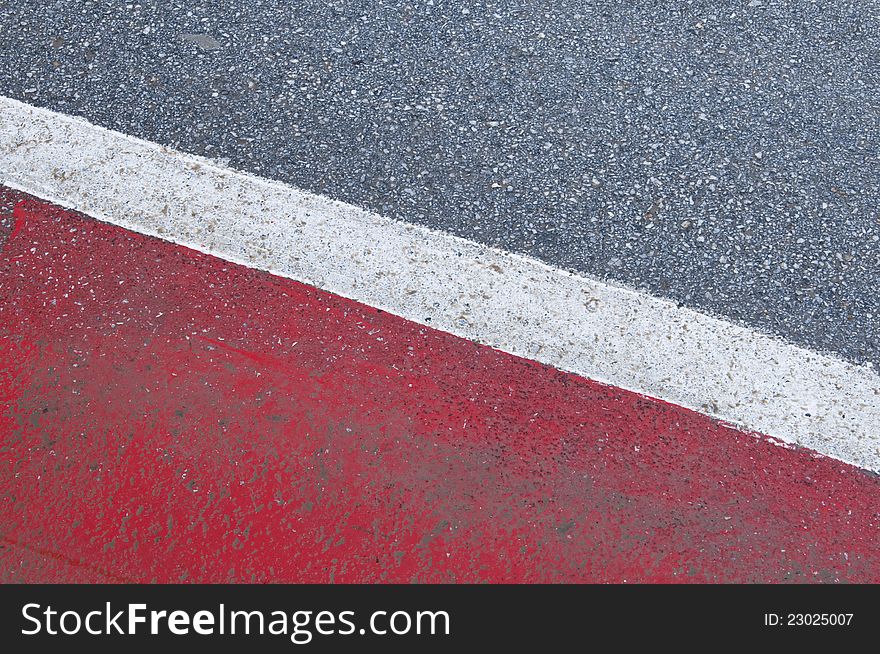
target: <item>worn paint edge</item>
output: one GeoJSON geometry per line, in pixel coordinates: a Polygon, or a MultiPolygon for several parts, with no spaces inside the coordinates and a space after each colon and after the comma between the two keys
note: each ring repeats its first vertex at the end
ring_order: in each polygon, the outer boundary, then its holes
{"type": "Polygon", "coordinates": [[[489,247],[420,226],[391,220],[360,208],[227,168],[211,161],[90,124],[84,120],[0,97],[0,183],[114,224],[299,281],[497,349],[612,385],[670,402],[873,471],[880,471],[880,376],[869,366],[858,366],[640,292],[564,271],[530,258],[489,247]]]}

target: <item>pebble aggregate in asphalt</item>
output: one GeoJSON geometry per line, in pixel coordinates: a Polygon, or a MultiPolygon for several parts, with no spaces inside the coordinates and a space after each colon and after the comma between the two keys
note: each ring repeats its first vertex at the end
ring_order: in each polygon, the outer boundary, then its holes
{"type": "Polygon", "coordinates": [[[26,0],[0,6],[0,93],[223,162],[405,220],[427,224],[475,240],[541,258],[552,264],[624,283],[857,362],[880,364],[880,126],[880,35],[878,2],[577,2],[303,2],[143,3],[49,3],[26,0]]]}

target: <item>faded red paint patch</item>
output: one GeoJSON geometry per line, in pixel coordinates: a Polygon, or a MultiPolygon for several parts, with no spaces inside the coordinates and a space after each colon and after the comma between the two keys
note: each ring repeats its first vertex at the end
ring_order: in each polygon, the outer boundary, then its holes
{"type": "Polygon", "coordinates": [[[14,222],[14,207],[21,199],[21,194],[0,185],[0,252],[12,229],[14,222]]]}
{"type": "Polygon", "coordinates": [[[0,579],[7,581],[213,581],[388,582],[723,581],[880,581],[878,478],[839,462],[772,445],[700,415],[482,347],[300,284],[226,262],[25,198],[17,206],[20,228],[4,244],[0,272],[0,579]]]}

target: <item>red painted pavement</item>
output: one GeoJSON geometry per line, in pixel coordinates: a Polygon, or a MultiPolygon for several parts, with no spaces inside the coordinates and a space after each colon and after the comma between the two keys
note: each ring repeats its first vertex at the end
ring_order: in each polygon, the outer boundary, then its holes
{"type": "Polygon", "coordinates": [[[83,217],[4,190],[0,302],[0,580],[13,581],[571,582],[576,581],[880,581],[880,488],[877,477],[806,451],[782,448],[694,413],[479,346],[312,288],[83,217]]]}

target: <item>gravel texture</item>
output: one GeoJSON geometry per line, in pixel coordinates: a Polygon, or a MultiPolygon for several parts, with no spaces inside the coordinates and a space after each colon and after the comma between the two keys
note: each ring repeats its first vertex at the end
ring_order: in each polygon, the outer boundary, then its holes
{"type": "Polygon", "coordinates": [[[53,2],[18,0],[0,5],[0,93],[229,164],[397,218],[426,225],[650,292],[851,361],[880,364],[880,30],[878,2],[773,2],[769,0],[669,2],[280,2],[237,1],[202,3],[53,2]]]}

